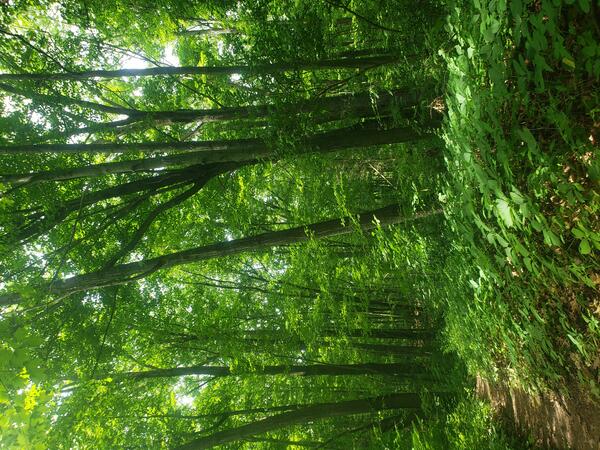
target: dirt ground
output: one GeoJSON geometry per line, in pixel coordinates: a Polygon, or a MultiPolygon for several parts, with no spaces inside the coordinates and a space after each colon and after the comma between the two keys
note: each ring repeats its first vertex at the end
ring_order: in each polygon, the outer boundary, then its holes
{"type": "Polygon", "coordinates": [[[570,398],[556,394],[548,394],[541,396],[533,396],[518,388],[511,388],[498,384],[492,384],[483,379],[477,378],[477,393],[481,398],[488,399],[501,420],[505,422],[508,427],[513,427],[523,439],[531,438],[534,445],[542,448],[584,450],[600,450],[600,407],[576,389],[570,389],[570,398]]]}

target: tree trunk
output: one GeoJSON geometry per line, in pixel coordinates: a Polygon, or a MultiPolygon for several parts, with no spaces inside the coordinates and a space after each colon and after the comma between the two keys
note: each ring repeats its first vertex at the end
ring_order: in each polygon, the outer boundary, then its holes
{"type": "Polygon", "coordinates": [[[241,426],[217,432],[210,435],[192,441],[177,448],[177,450],[198,450],[211,448],[215,446],[243,439],[252,436],[261,434],[281,428],[327,418],[359,414],[373,413],[378,411],[390,409],[404,409],[419,410],[421,406],[421,400],[419,395],[415,393],[400,393],[377,397],[331,403],[323,403],[307,406],[303,408],[276,415],[241,426]]]}
{"type": "Polygon", "coordinates": [[[254,66],[237,65],[231,66],[207,66],[155,67],[140,69],[94,70],[79,72],[51,73],[50,72],[36,73],[0,74],[0,80],[10,81],[33,80],[31,81],[66,80],[105,79],[127,77],[139,77],[168,75],[208,75],[259,74],[288,71],[354,68],[362,68],[396,62],[398,57],[386,55],[360,58],[349,58],[314,61],[303,61],[267,64],[261,64],[254,66]]]}
{"type": "MultiPolygon", "coordinates": [[[[5,147],[0,149],[0,153],[81,153],[109,153],[182,151],[183,153],[172,155],[97,164],[87,166],[24,174],[12,174],[0,175],[0,182],[17,184],[30,184],[48,181],[60,181],[78,178],[144,171],[179,165],[202,165],[216,163],[238,163],[243,162],[252,163],[261,160],[273,160],[274,153],[267,143],[259,139],[239,139],[233,140],[157,143],[153,142],[139,143],[75,144],[47,144],[5,147]]],[[[425,133],[419,133],[409,127],[384,130],[378,129],[349,128],[321,133],[306,139],[304,153],[314,152],[323,153],[352,148],[416,141],[432,136],[425,133]]]]}
{"type": "MultiPolygon", "coordinates": [[[[272,231],[255,236],[217,243],[126,264],[117,265],[109,269],[93,272],[64,279],[55,280],[52,286],[46,286],[46,291],[59,296],[63,296],[76,292],[127,283],[147,276],[159,270],[221,257],[229,256],[247,252],[264,250],[272,247],[292,244],[306,241],[312,238],[321,238],[350,233],[356,229],[352,218],[346,218],[342,221],[336,219],[279,231],[272,231]]],[[[391,205],[386,207],[364,213],[359,216],[358,224],[362,230],[371,230],[379,225],[384,226],[416,220],[434,215],[440,214],[442,210],[436,210],[416,213],[413,217],[405,218],[400,215],[400,209],[398,205],[391,205]]],[[[19,303],[13,294],[9,293],[0,296],[0,305],[19,303]]]]}
{"type": "MultiPolygon", "coordinates": [[[[127,115],[126,119],[109,122],[92,124],[83,128],[67,131],[67,135],[116,130],[142,122],[153,124],[189,123],[197,121],[210,122],[265,118],[272,114],[294,115],[309,112],[318,113],[317,122],[326,122],[350,117],[361,118],[389,112],[392,105],[398,108],[405,108],[417,105],[424,98],[432,98],[431,92],[426,89],[418,89],[380,93],[373,95],[369,93],[350,94],[302,100],[292,103],[286,103],[279,105],[256,105],[210,109],[190,109],[155,111],[145,111],[131,108],[110,106],[57,94],[47,95],[20,89],[5,83],[0,83],[0,89],[50,105],[77,105],[83,108],[114,114],[127,115]]],[[[16,147],[0,146],[0,153],[16,151],[16,147]]],[[[22,146],[26,149],[30,146],[22,146]]]]}
{"type": "Polygon", "coordinates": [[[140,379],[174,377],[179,377],[189,375],[204,375],[216,377],[258,375],[318,376],[328,375],[332,376],[351,375],[413,375],[420,374],[426,371],[426,367],[422,364],[409,363],[363,363],[361,364],[322,364],[285,366],[287,365],[265,366],[254,371],[234,372],[227,366],[207,366],[203,365],[150,370],[146,371],[111,374],[110,377],[116,380],[125,379],[140,379]]]}
{"type": "Polygon", "coordinates": [[[183,36],[200,36],[213,35],[232,34],[237,32],[237,30],[233,28],[208,28],[204,29],[189,29],[180,31],[175,34],[183,36]]]}
{"type": "Polygon", "coordinates": [[[354,348],[371,352],[383,355],[406,356],[429,356],[432,352],[432,345],[420,346],[413,346],[389,344],[369,343],[351,343],[350,346],[354,348]]]}

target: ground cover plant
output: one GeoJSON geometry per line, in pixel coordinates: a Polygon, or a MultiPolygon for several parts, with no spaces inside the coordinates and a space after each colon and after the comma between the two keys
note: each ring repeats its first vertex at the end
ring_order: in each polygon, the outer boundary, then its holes
{"type": "Polygon", "coordinates": [[[498,370],[531,387],[559,387],[566,377],[574,377],[595,395],[600,395],[598,380],[598,252],[599,164],[597,148],[598,100],[598,31],[591,13],[592,5],[585,2],[501,3],[456,6],[447,23],[457,38],[457,46],[445,55],[449,69],[448,123],[445,134],[452,177],[447,188],[448,201],[457,203],[449,209],[454,230],[465,239],[458,245],[472,258],[473,270],[463,278],[473,301],[450,300],[449,337],[475,368],[490,374],[498,370]],[[466,334],[466,324],[475,325],[466,334]]]}
{"type": "Polygon", "coordinates": [[[440,2],[357,1],[219,0],[101,1],[10,0],[0,3],[0,445],[9,449],[131,448],[518,449],[536,447],[535,435],[498,421],[498,412],[476,394],[476,379],[511,386],[533,394],[575,396],[600,403],[600,210],[599,109],[600,48],[599,5],[588,1],[440,2]]]}

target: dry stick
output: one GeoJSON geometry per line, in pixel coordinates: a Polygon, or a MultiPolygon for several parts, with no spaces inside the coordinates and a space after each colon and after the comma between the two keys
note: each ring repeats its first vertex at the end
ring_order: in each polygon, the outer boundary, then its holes
{"type": "Polygon", "coordinates": [[[241,65],[225,66],[204,66],[156,67],[140,69],[94,70],[80,72],[60,73],[52,72],[8,74],[0,74],[0,79],[5,81],[14,80],[20,81],[27,80],[43,81],[48,80],[82,80],[94,78],[101,78],[105,79],[127,77],[138,77],[168,75],[230,75],[243,73],[256,74],[300,70],[340,69],[345,68],[359,68],[396,62],[398,57],[390,55],[359,58],[349,58],[314,61],[305,61],[263,64],[252,66],[241,65]]]}

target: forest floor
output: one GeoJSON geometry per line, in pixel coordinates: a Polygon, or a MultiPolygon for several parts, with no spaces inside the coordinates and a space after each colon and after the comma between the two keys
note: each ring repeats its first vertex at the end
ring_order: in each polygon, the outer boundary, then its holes
{"type": "Polygon", "coordinates": [[[481,399],[490,401],[509,438],[515,431],[524,447],[600,449],[600,281],[600,150],[597,130],[600,119],[598,84],[600,77],[600,32],[589,2],[457,2],[448,17],[447,28],[456,45],[445,47],[439,52],[448,69],[446,105],[447,118],[444,125],[449,184],[440,199],[446,202],[446,218],[456,238],[456,251],[446,264],[450,286],[464,286],[463,291],[448,289],[445,313],[447,343],[465,362],[470,374],[479,374],[477,393],[481,399]]]}
{"type": "Polygon", "coordinates": [[[568,448],[575,450],[598,450],[600,441],[600,406],[594,403],[576,388],[571,389],[568,396],[555,393],[547,393],[543,395],[532,395],[521,389],[490,382],[478,376],[477,381],[477,394],[480,398],[490,401],[495,412],[507,428],[512,429],[525,440],[536,447],[561,449],[568,448]]]}

